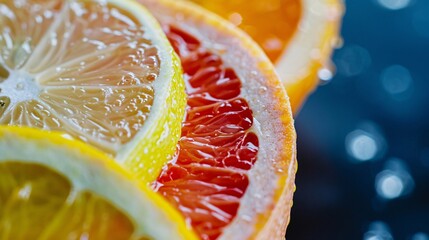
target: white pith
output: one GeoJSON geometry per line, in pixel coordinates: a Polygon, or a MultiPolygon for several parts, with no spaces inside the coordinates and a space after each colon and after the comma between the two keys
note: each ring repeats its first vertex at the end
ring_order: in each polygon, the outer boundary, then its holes
{"type": "MultiPolygon", "coordinates": [[[[321,48],[326,40],[325,37],[328,28],[332,27],[332,24],[338,22],[338,20],[342,15],[343,11],[340,4],[338,4],[337,0],[301,0],[302,4],[302,16],[297,29],[287,47],[275,64],[278,72],[283,81],[286,86],[293,84],[297,81],[304,78],[310,74],[312,62],[316,62],[324,64],[328,56],[324,56],[321,50],[321,48]]],[[[334,47],[338,39],[333,39],[332,46],[334,47]]]]}
{"type": "Polygon", "coordinates": [[[38,99],[39,94],[41,90],[40,86],[35,82],[34,77],[27,73],[23,71],[19,71],[11,70],[7,79],[0,83],[0,89],[3,95],[11,100],[10,105],[12,106],[20,102],[28,101],[38,99]]]}

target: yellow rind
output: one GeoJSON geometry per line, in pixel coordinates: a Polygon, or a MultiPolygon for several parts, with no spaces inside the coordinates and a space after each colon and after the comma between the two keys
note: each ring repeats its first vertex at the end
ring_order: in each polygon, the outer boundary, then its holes
{"type": "Polygon", "coordinates": [[[146,183],[151,183],[158,177],[162,168],[168,160],[171,160],[176,150],[177,144],[181,134],[181,126],[185,112],[186,102],[186,98],[185,87],[180,62],[176,54],[172,52],[174,56],[173,64],[175,69],[173,79],[167,91],[168,95],[163,107],[152,113],[157,115],[156,127],[151,129],[139,142],[140,144],[134,146],[132,151],[127,155],[127,159],[123,162],[124,166],[132,172],[141,180],[146,183]]]}
{"type": "Polygon", "coordinates": [[[176,150],[176,146],[181,134],[181,124],[185,113],[186,99],[185,86],[180,61],[158,22],[144,6],[134,1],[125,0],[108,0],[111,2],[134,14],[140,21],[141,17],[145,26],[150,26],[149,32],[157,44],[161,44],[166,53],[160,56],[161,64],[166,62],[163,74],[160,72],[158,82],[167,78],[171,79],[166,86],[154,83],[155,97],[150,114],[143,128],[135,137],[136,139],[126,145],[118,154],[115,158],[133,173],[142,181],[148,184],[154,181],[161,171],[166,162],[171,159],[176,150]]]}

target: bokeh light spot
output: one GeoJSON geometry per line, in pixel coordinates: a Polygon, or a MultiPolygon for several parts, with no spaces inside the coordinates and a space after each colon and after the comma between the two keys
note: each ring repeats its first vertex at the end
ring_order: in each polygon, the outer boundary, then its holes
{"type": "Polygon", "coordinates": [[[429,7],[425,6],[422,6],[424,7],[418,9],[414,12],[412,21],[413,27],[418,33],[424,37],[429,38],[429,16],[428,11],[429,13],[429,7]]]}
{"type": "Polygon", "coordinates": [[[397,198],[402,195],[404,188],[404,184],[401,178],[394,173],[390,171],[387,170],[382,172],[377,176],[376,186],[376,190],[379,196],[380,196],[386,199],[392,199],[397,198]]]}
{"type": "Polygon", "coordinates": [[[387,224],[383,222],[379,221],[375,221],[370,224],[369,227],[368,231],[365,233],[363,239],[366,240],[393,240],[393,238],[390,232],[390,230],[387,224]]]}
{"type": "Polygon", "coordinates": [[[385,169],[378,174],[377,175],[375,181],[375,188],[377,193],[380,198],[387,200],[391,200],[400,197],[409,193],[413,190],[414,186],[414,181],[406,166],[404,161],[396,158],[392,158],[386,162],[385,169]]]}
{"type": "Polygon", "coordinates": [[[412,79],[410,72],[405,67],[398,65],[393,65],[384,69],[381,75],[381,79],[384,89],[389,93],[393,95],[395,95],[403,93],[410,89],[413,80],[412,79]]]}
{"type": "Polygon", "coordinates": [[[379,146],[374,136],[367,132],[361,130],[357,130],[350,133],[346,138],[346,149],[349,155],[354,158],[360,161],[366,161],[371,160],[375,158],[379,151],[379,146]]]}
{"type": "Polygon", "coordinates": [[[371,57],[368,51],[364,48],[360,46],[354,45],[346,45],[344,48],[340,49],[334,60],[337,67],[339,73],[347,77],[356,76],[364,72],[368,69],[372,62],[371,57]]]}
{"type": "Polygon", "coordinates": [[[381,6],[390,10],[397,10],[405,8],[410,5],[411,1],[412,0],[377,0],[377,1],[381,6]]]}
{"type": "Polygon", "coordinates": [[[429,235],[425,233],[421,232],[414,234],[411,238],[411,240],[429,240],[429,235]]]}

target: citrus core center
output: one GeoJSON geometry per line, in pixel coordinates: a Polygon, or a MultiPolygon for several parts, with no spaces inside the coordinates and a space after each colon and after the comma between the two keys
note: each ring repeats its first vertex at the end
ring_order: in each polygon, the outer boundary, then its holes
{"type": "Polygon", "coordinates": [[[29,74],[23,71],[18,70],[16,71],[10,71],[8,78],[4,81],[0,83],[0,99],[3,99],[3,104],[0,105],[0,108],[7,108],[4,98],[8,100],[10,105],[13,105],[17,103],[32,100],[37,99],[41,90],[39,85],[38,85],[33,77],[29,74]]]}

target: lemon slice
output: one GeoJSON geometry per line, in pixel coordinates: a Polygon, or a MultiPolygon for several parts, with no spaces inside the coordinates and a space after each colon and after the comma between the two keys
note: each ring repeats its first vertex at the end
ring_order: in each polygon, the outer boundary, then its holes
{"type": "Polygon", "coordinates": [[[79,141],[71,140],[60,134],[36,129],[0,126],[0,239],[195,239],[195,235],[186,225],[182,217],[168,204],[159,196],[140,182],[136,180],[113,160],[103,153],[79,141]]]}
{"type": "Polygon", "coordinates": [[[145,180],[150,181],[156,177],[164,163],[174,152],[179,136],[186,100],[183,79],[178,59],[159,25],[144,7],[130,0],[85,1],[41,0],[16,1],[8,0],[0,2],[0,124],[29,126],[50,130],[59,130],[84,141],[108,153],[129,167],[145,180]]]}

